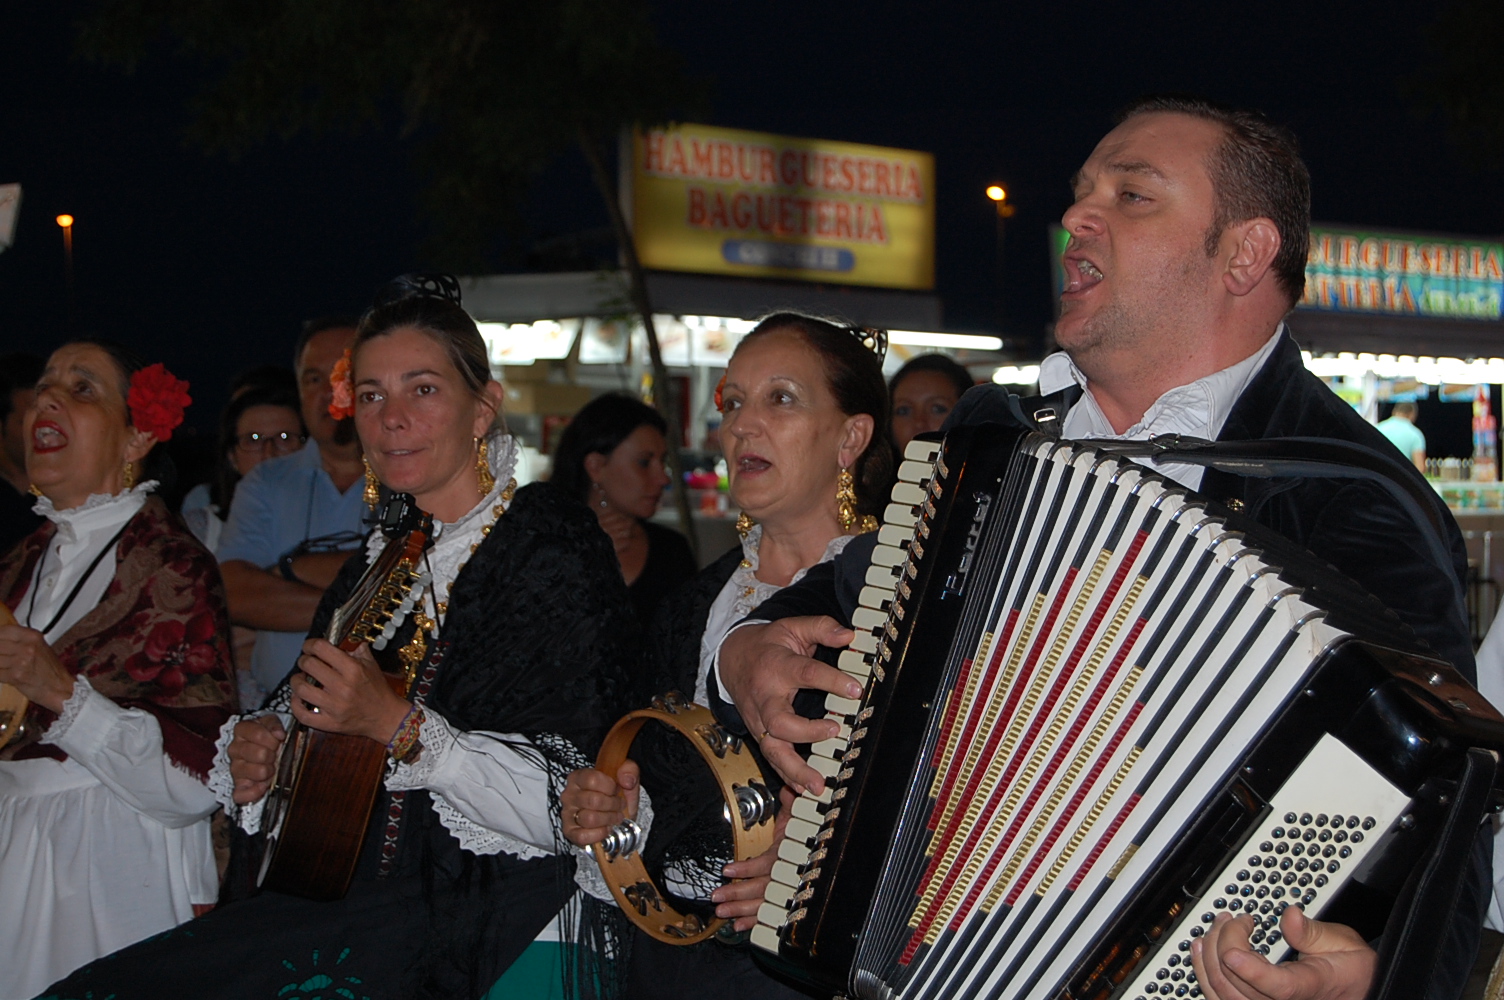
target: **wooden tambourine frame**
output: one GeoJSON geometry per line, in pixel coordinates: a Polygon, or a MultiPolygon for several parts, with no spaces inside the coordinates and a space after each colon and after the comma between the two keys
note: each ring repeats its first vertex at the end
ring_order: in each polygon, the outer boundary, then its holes
{"type": "MultiPolygon", "coordinates": [[[[676,691],[653,699],[652,707],[631,712],[620,720],[606,736],[597,759],[597,768],[613,778],[627,758],[634,739],[647,721],[659,721],[687,739],[713,772],[731,820],[735,860],[747,860],[763,854],[772,846],[777,798],[766,787],[755,759],[742,740],[720,727],[708,709],[692,703],[676,691]]],[[[635,823],[619,825],[605,841],[591,848],[616,901],[630,920],[660,942],[677,945],[691,945],[712,936],[726,920],[715,916],[707,922],[695,914],[682,914],[674,908],[653,883],[640,854],[635,823]]]]}

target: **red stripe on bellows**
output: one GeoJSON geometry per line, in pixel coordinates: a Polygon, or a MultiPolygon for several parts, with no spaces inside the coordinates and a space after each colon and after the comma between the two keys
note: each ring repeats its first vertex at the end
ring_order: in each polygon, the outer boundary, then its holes
{"type": "MultiPolygon", "coordinates": [[[[1036,633],[1033,642],[999,716],[999,722],[990,734],[969,777],[963,799],[968,800],[972,797],[1007,728],[1006,722],[1029,685],[1029,681],[1044,645],[1043,641],[1050,631],[1077,573],[1075,566],[1069,568],[1043,623],[1036,633]]],[[[955,827],[953,823],[951,828],[945,832],[920,884],[920,890],[931,879],[944,849],[955,836],[955,827]]],[[[948,799],[959,770],[953,766],[936,801],[943,802],[948,799]]],[[[964,736],[968,745],[982,714],[976,711],[968,722],[967,730],[964,736]]],[[[932,811],[929,828],[933,830],[939,818],[939,809],[932,811]]],[[[999,646],[999,656],[1005,647],[999,646]]]]}
{"type": "MultiPolygon", "coordinates": [[[[1008,647],[1014,630],[1020,617],[1020,610],[1012,609],[1005,620],[1001,640],[994,642],[993,651],[983,683],[989,687],[992,678],[1000,667],[1004,652],[1008,647]]],[[[968,718],[960,738],[957,743],[958,748],[968,746],[974,737],[978,721],[979,713],[973,712],[968,718]]],[[[956,773],[956,761],[952,761],[951,769],[942,785],[935,801],[944,802],[953,786],[956,773]]],[[[927,829],[934,831],[939,820],[938,810],[932,810],[927,820],[927,829]]],[[[984,689],[979,684],[979,690],[984,689]]]]}
{"type": "MultiPolygon", "coordinates": [[[[1039,706],[996,787],[1003,790],[1009,786],[1048,716],[1064,690],[1075,665],[1083,654],[1091,630],[1101,618],[1100,611],[1092,615],[1093,625],[1077,642],[1069,658],[1039,706]]],[[[937,899],[948,895],[1001,801],[1002,796],[994,794],[985,801],[983,807],[937,892],[937,899]]],[[[1001,724],[995,727],[963,793],[962,800],[968,802],[974,797],[1007,727],[1001,724]]],[[[1031,671],[1078,571],[1072,566],[1058,591],[1047,622],[1040,630],[1030,654],[1029,663],[1031,671]]],[[[958,829],[952,824],[937,847],[920,884],[921,892],[935,878],[944,853],[955,838],[958,829]]],[[[1016,686],[1001,718],[1009,718],[1023,690],[1016,686]]],[[[936,911],[932,908],[922,920],[915,934],[921,937],[927,933],[936,911]]],[[[1097,603],[1110,602],[1110,595],[1104,593],[1097,603]]]]}
{"type": "Polygon", "coordinates": [[[1123,808],[1093,850],[1088,859],[1068,886],[1068,890],[1073,892],[1077,889],[1114,835],[1140,800],[1140,794],[1133,793],[1123,808]]]}
{"type": "Polygon", "coordinates": [[[964,661],[953,688],[930,763],[931,768],[938,768],[942,761],[950,733],[953,729],[960,706],[973,666],[973,660],[969,658],[964,661]]]}
{"type": "MultiPolygon", "coordinates": [[[[1009,850],[1028,816],[1060,768],[1074,751],[1075,746],[1088,721],[1110,687],[1128,651],[1142,630],[1144,622],[1139,618],[1130,631],[1119,653],[1105,670],[1048,763],[1035,782],[1031,791],[985,867],[984,871],[953,918],[951,926],[956,927],[967,915],[1004,854],[1009,850]]],[[[1044,857],[1053,847],[1084,793],[1079,790],[1048,834],[1030,848],[1031,860],[1009,895],[1007,905],[1011,906],[1044,857]]],[[[1097,763],[1081,788],[1087,788],[1114,752],[1138,713],[1138,707],[1133,707],[1104,747],[1097,748],[1097,763]]]]}
{"type": "Polygon", "coordinates": [[[1108,743],[1099,753],[1096,761],[1060,816],[1030,861],[1018,882],[1007,897],[1007,905],[1011,907],[1027,885],[1044,858],[1046,853],[1058,840],[1108,763],[1125,737],[1143,708],[1142,704],[1135,702],[1110,738],[1108,743]]]}
{"type": "MultiPolygon", "coordinates": [[[[1146,532],[1136,532],[1117,570],[1097,599],[1087,623],[1042,704],[1038,706],[1027,732],[997,785],[998,790],[1009,788],[1029,751],[1070,681],[1115,600],[1147,537],[1146,532]]],[[[1079,736],[1087,716],[1098,701],[1126,652],[1126,648],[1114,659],[1112,669],[1099,680],[1084,713],[1078,712],[1076,719],[1041,773],[1034,780],[1029,792],[1004,835],[989,853],[980,878],[975,880],[949,926],[956,928],[971,909],[985,884],[1015,840],[1026,819],[1079,736]]],[[[940,896],[948,894],[961,871],[963,860],[970,858],[1003,797],[996,793],[986,803],[939,891],[940,896]]],[[[1130,634],[1130,642],[1138,635],[1136,627],[1130,634]]],[[[923,923],[930,922],[932,914],[927,914],[923,923]]]]}

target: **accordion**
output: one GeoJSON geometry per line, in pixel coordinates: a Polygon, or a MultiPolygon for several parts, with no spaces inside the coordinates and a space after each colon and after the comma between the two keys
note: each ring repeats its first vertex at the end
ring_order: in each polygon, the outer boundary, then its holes
{"type": "Polygon", "coordinates": [[[812,748],[810,763],[827,777],[826,792],[797,800],[752,939],[761,960],[804,981],[862,998],[1199,997],[1189,947],[1219,911],[1254,917],[1253,946],[1275,962],[1288,955],[1277,923],[1286,906],[1371,929],[1433,836],[1467,747],[1500,747],[1504,721],[1451,666],[1419,651],[1414,635],[1359,587],[1294,545],[1118,455],[1035,432],[984,425],[908,446],[852,624],[857,634],[837,665],[866,684],[862,699],[826,698],[840,735],[812,748]]]}

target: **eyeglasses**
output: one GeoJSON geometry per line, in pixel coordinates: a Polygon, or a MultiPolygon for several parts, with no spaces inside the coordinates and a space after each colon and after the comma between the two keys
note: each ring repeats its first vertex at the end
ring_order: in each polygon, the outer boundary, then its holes
{"type": "Polygon", "coordinates": [[[254,432],[238,435],[235,441],[236,449],[245,452],[250,452],[270,450],[278,455],[287,454],[301,447],[306,439],[300,434],[285,431],[271,434],[265,434],[254,432]]]}

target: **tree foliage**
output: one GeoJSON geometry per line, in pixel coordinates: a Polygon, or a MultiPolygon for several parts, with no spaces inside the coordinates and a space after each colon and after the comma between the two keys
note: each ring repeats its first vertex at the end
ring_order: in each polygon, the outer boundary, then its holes
{"type": "Polygon", "coordinates": [[[605,148],[623,125],[660,123],[697,102],[702,89],[687,77],[678,58],[657,42],[644,4],[632,0],[99,0],[81,25],[80,46],[85,55],[128,69],[170,50],[203,65],[209,82],[194,100],[193,136],[208,149],[235,155],[273,138],[332,130],[388,132],[410,142],[424,183],[423,200],[436,225],[447,264],[473,265],[498,233],[515,222],[519,200],[538,173],[581,141],[605,148]]]}

